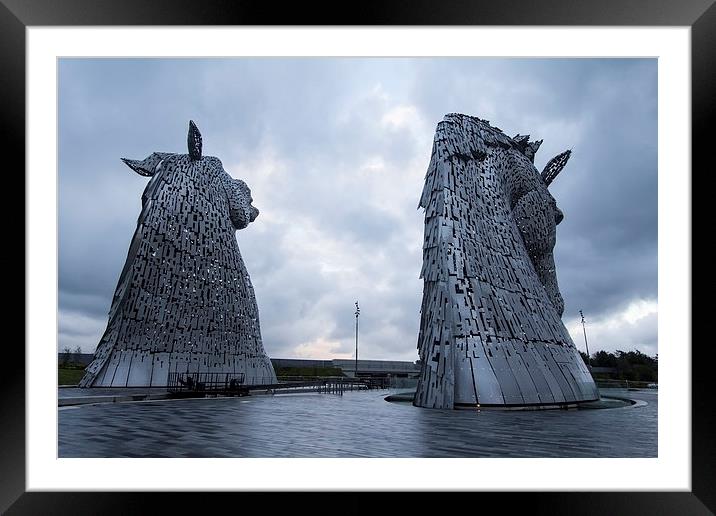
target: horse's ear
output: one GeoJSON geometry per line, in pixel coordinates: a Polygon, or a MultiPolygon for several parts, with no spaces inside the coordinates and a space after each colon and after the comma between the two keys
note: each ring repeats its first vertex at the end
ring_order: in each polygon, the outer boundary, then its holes
{"type": "Polygon", "coordinates": [[[552,158],[545,166],[540,176],[548,187],[554,179],[564,168],[571,155],[571,150],[568,150],[552,158]]]}
{"type": "Polygon", "coordinates": [[[543,140],[536,140],[536,141],[528,143],[526,147],[524,153],[533,163],[536,153],[543,142],[543,140]]]}
{"type": "Polygon", "coordinates": [[[191,119],[189,122],[189,128],[187,140],[188,146],[188,154],[192,160],[201,160],[202,156],[202,138],[200,133],[197,127],[191,119]]]}
{"type": "Polygon", "coordinates": [[[143,176],[153,176],[157,170],[159,165],[166,157],[172,155],[169,153],[152,153],[150,156],[143,160],[133,160],[125,158],[121,158],[124,163],[137,173],[143,176]]]}
{"type": "Polygon", "coordinates": [[[529,141],[530,135],[522,135],[518,134],[512,138],[515,145],[521,152],[527,156],[530,161],[534,162],[534,158],[537,151],[542,143],[542,140],[537,140],[533,142],[529,141]]]}

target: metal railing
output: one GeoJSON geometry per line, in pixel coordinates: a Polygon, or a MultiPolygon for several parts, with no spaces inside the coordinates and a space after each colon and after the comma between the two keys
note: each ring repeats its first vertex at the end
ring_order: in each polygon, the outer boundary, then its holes
{"type": "Polygon", "coordinates": [[[348,377],[344,376],[277,376],[279,383],[304,382],[323,382],[333,384],[340,384],[344,386],[344,390],[352,390],[360,388],[369,389],[385,389],[391,387],[394,382],[394,378],[383,376],[348,377]]]}
{"type": "Polygon", "coordinates": [[[656,382],[624,380],[611,379],[593,379],[598,387],[607,388],[615,388],[638,389],[658,389],[658,383],[656,382]]]}
{"type": "Polygon", "coordinates": [[[171,392],[199,392],[203,393],[212,392],[226,392],[228,393],[241,391],[245,380],[245,373],[186,373],[173,372],[175,373],[169,373],[167,389],[171,392]]]}
{"type": "Polygon", "coordinates": [[[250,390],[258,391],[265,390],[272,393],[311,392],[342,394],[347,391],[392,388],[396,378],[386,377],[363,377],[327,376],[322,377],[306,376],[253,377],[246,378],[245,373],[173,372],[168,375],[167,389],[170,393],[184,396],[223,395],[248,395],[250,390]]]}

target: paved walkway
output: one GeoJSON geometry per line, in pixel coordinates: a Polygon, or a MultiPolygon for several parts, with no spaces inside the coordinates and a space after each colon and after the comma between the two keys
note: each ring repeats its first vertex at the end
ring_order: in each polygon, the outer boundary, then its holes
{"type": "Polygon", "coordinates": [[[99,403],[112,403],[133,401],[156,400],[168,399],[169,395],[166,388],[92,388],[88,389],[73,387],[60,387],[58,390],[58,406],[61,407],[99,403]]]}
{"type": "Polygon", "coordinates": [[[408,403],[388,403],[383,398],[392,391],[347,392],[342,396],[327,394],[297,394],[235,398],[168,400],[63,407],[59,409],[59,457],[657,457],[657,437],[658,393],[654,391],[632,391],[603,388],[602,393],[645,401],[646,405],[601,410],[539,411],[448,411],[417,408],[408,403]]]}

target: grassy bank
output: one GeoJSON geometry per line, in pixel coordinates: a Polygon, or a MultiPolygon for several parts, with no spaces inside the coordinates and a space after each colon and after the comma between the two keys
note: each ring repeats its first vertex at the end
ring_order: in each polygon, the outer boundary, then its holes
{"type": "Polygon", "coordinates": [[[78,384],[84,374],[84,368],[81,369],[77,368],[66,368],[58,367],[58,385],[74,385],[78,384]]]}
{"type": "MultiPolygon", "coordinates": [[[[304,367],[300,368],[290,367],[284,368],[275,368],[276,376],[301,376],[308,377],[315,376],[319,377],[326,376],[343,376],[341,368],[314,368],[304,367]]],[[[58,367],[58,385],[74,385],[78,384],[84,374],[84,368],[72,367],[58,367]]]]}
{"type": "Polygon", "coordinates": [[[315,376],[319,377],[324,376],[343,376],[343,371],[339,368],[317,367],[276,367],[275,372],[277,376],[307,376],[305,377],[315,376]]]}

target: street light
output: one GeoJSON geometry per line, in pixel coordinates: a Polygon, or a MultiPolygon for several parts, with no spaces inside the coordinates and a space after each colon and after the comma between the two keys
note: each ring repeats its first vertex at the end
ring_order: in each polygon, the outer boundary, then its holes
{"type": "Polygon", "coordinates": [[[588,358],[588,365],[591,371],[591,360],[589,352],[586,333],[585,322],[584,316],[582,310],[579,310],[579,311],[581,318],[581,322],[583,326],[584,337],[585,341],[585,345],[588,358]]]}
{"type": "Polygon", "coordinates": [[[356,308],[355,315],[355,327],[356,331],[355,335],[356,341],[355,364],[355,377],[358,378],[358,318],[360,314],[360,309],[357,300],[355,303],[356,308]]]}

